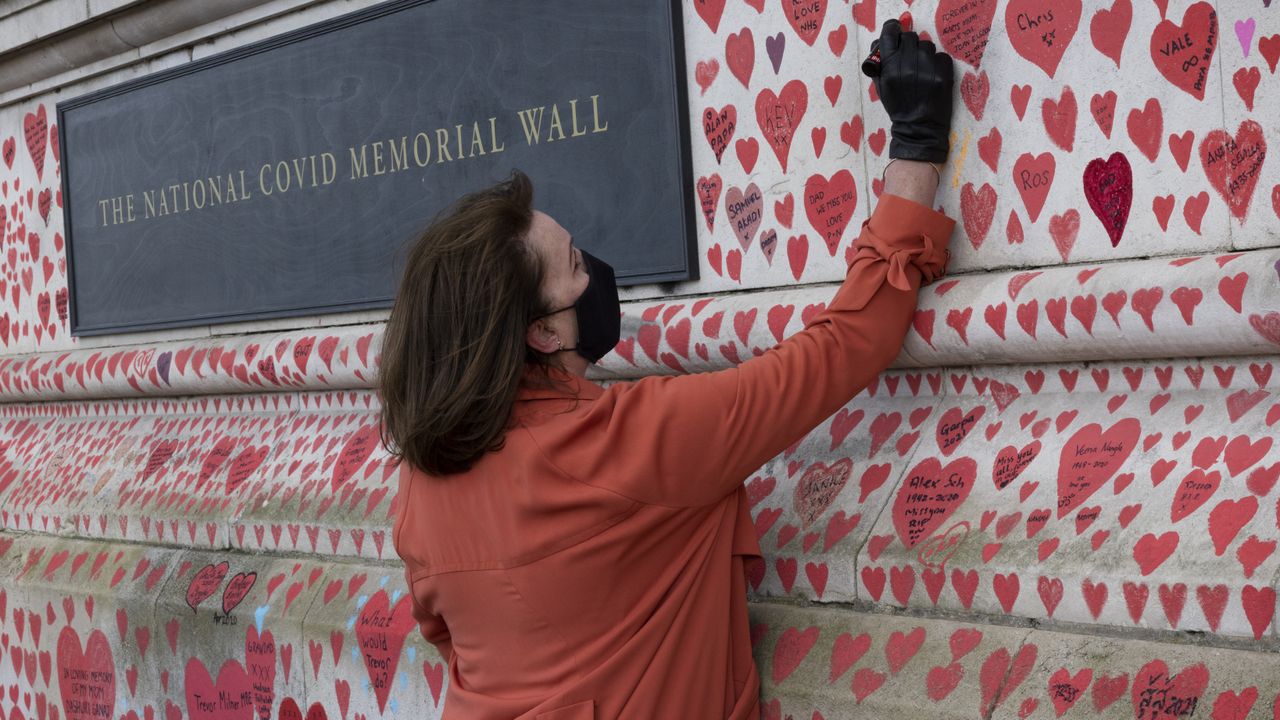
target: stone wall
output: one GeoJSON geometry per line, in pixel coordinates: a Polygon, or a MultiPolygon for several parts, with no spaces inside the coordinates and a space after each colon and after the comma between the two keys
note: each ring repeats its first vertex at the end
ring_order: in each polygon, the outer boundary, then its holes
{"type": "MultiPolygon", "coordinates": [[[[917,0],[687,0],[683,8],[698,200],[700,281],[625,289],[623,341],[590,376],[606,384],[658,373],[715,371],[749,359],[796,332],[833,292],[859,225],[875,202],[887,146],[887,121],[858,65],[883,19],[906,11],[957,60],[955,137],[938,203],[958,221],[949,277],[923,290],[911,332],[895,365],[828,421],[746,480],[765,559],[751,574],[753,627],[766,718],[919,717],[1280,718],[1280,658],[1275,624],[1280,520],[1280,376],[1280,162],[1265,155],[1280,146],[1280,7],[1269,2],[1158,0],[917,0]]],[[[351,314],[79,339],[70,336],[54,105],[63,99],[360,8],[368,2],[202,3],[203,11],[141,23],[149,4],[0,1],[0,68],[21,68],[24,83],[0,88],[0,560],[0,714],[7,718],[312,718],[439,717],[449,680],[441,658],[413,630],[400,567],[386,535],[394,509],[395,470],[377,443],[373,378],[384,313],[351,314]],[[124,45],[65,66],[39,55],[132,17],[124,45]]]]}

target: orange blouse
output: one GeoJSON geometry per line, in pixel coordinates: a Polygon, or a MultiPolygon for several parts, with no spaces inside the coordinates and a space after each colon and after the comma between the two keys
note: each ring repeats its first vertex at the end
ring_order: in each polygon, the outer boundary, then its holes
{"type": "Polygon", "coordinates": [[[556,371],[582,398],[521,385],[504,449],[484,455],[467,473],[439,479],[402,465],[392,541],[404,563],[413,612],[423,634],[448,662],[450,680],[443,711],[444,720],[588,720],[596,718],[759,718],[759,682],[749,637],[744,559],[761,556],[743,481],[836,412],[897,357],[917,305],[918,288],[944,275],[953,219],[898,196],[884,195],[861,229],[846,277],[826,309],[810,319],[804,329],[766,352],[722,371],[676,376],[654,376],[604,387],[582,377],[556,371]]]}

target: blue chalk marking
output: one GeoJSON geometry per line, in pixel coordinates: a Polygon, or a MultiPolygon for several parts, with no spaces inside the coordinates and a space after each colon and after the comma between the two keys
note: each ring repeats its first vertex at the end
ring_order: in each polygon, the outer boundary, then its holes
{"type": "Polygon", "coordinates": [[[411,663],[414,662],[416,654],[416,647],[412,646],[407,646],[407,651],[409,660],[411,663]]]}
{"type": "Polygon", "coordinates": [[[389,576],[384,576],[380,579],[379,583],[380,587],[385,587],[388,582],[390,578],[389,576]]]}
{"type": "Polygon", "coordinates": [[[393,698],[389,700],[388,705],[392,711],[394,716],[398,711],[398,702],[393,698]]]}
{"type": "Polygon", "coordinates": [[[396,603],[403,593],[403,589],[396,589],[392,594],[390,600],[393,605],[396,603]]]}
{"type": "Polygon", "coordinates": [[[407,689],[408,681],[408,677],[406,673],[402,672],[398,674],[400,682],[402,689],[407,689]]]}
{"type": "Polygon", "coordinates": [[[365,605],[369,599],[369,596],[366,594],[359,597],[356,604],[357,609],[361,609],[365,605]]]}
{"type": "Polygon", "coordinates": [[[351,616],[346,623],[346,627],[348,631],[352,630],[356,621],[356,616],[351,616]]]}
{"type": "Polygon", "coordinates": [[[261,634],[263,629],[263,623],[265,616],[269,609],[270,605],[264,605],[255,609],[254,614],[255,623],[259,634],[261,634]]]}

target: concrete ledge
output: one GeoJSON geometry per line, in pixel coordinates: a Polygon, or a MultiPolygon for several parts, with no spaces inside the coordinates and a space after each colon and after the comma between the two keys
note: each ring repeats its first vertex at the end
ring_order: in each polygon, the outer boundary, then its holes
{"type": "MultiPolygon", "coordinates": [[[[1280,347],[1280,305],[1274,296],[1274,278],[1280,275],[1280,251],[1272,249],[1226,255],[1119,263],[1097,268],[1057,268],[1031,272],[983,274],[946,279],[924,289],[914,323],[894,367],[935,367],[1000,363],[1050,363],[1104,357],[1114,360],[1274,354],[1280,347]],[[1157,278],[1162,281],[1134,290],[1135,278],[1157,278]],[[1061,288],[1081,286],[1083,295],[1068,297],[1061,288]],[[977,320],[978,307],[988,319],[977,320]]],[[[123,347],[0,357],[0,399],[5,401],[211,394],[281,390],[324,390],[373,387],[383,327],[382,323],[231,336],[205,337],[123,347]]],[[[785,290],[624,304],[623,340],[588,376],[598,381],[722,369],[765,351],[795,332],[832,297],[835,285],[824,285],[785,290]]]]}
{"type": "Polygon", "coordinates": [[[42,3],[0,20],[0,34],[15,39],[22,44],[10,46],[0,53],[0,93],[4,93],[142,46],[261,4],[263,0],[202,0],[198,3],[179,0],[154,0],[117,9],[113,7],[99,8],[100,14],[91,15],[85,3],[55,2],[42,3]]]}
{"type": "MultiPolygon", "coordinates": [[[[307,558],[187,550],[132,544],[54,539],[45,535],[0,535],[0,623],[5,651],[0,667],[0,686],[23,688],[25,717],[37,717],[33,702],[61,707],[66,717],[174,717],[176,713],[189,718],[290,717],[290,703],[305,711],[318,701],[324,717],[377,717],[402,705],[414,708],[414,717],[440,717],[440,684],[430,687],[433,668],[442,681],[444,665],[436,652],[416,631],[405,592],[402,566],[376,563],[345,564],[307,558]],[[70,711],[76,701],[107,705],[100,715],[81,715],[70,711]]],[[[9,705],[19,706],[16,693],[9,705]]]]}
{"type": "MultiPolygon", "coordinates": [[[[760,596],[892,605],[1120,627],[1199,631],[1260,642],[1275,635],[1276,590],[1280,567],[1274,539],[1280,490],[1280,446],[1273,440],[1280,417],[1280,376],[1272,356],[1225,361],[1013,366],[888,371],[837,413],[746,481],[765,559],[751,579],[760,596]]],[[[0,440],[10,448],[0,472],[0,526],[9,529],[168,545],[383,559],[394,557],[385,530],[393,511],[395,471],[377,440],[376,396],[369,390],[0,406],[0,440]]]]}
{"type": "Polygon", "coordinates": [[[232,548],[378,559],[396,556],[387,537],[392,516],[397,471],[379,444],[373,392],[224,397],[156,402],[78,404],[52,407],[2,406],[0,413],[5,419],[0,439],[8,448],[0,468],[0,525],[6,528],[69,536],[199,548],[232,548]]]}
{"type": "MultiPolygon", "coordinates": [[[[326,561],[318,558],[220,552],[53,538],[44,535],[0,533],[0,626],[3,630],[0,686],[21,689],[4,701],[27,717],[52,716],[51,704],[71,718],[78,703],[101,704],[103,717],[303,717],[441,717],[450,678],[442,658],[418,633],[404,592],[402,567],[395,563],[326,561]]],[[[1162,717],[1148,708],[1175,704],[1205,717],[1270,717],[1280,691],[1280,654],[1203,646],[1176,635],[1162,643],[1121,634],[1105,637],[942,618],[870,612],[848,608],[753,602],[749,607],[756,661],[762,678],[762,718],[919,718],[924,707],[931,718],[1162,717]]]]}
{"type": "Polygon", "coordinates": [[[1005,366],[962,372],[889,373],[789,452],[767,464],[748,484],[767,562],[754,579],[761,593],[834,601],[853,601],[1141,628],[1186,629],[1259,640],[1275,637],[1276,584],[1280,561],[1275,552],[1280,449],[1274,441],[1280,410],[1273,356],[1209,363],[1099,363],[1088,366],[1005,366]]]}
{"type": "Polygon", "coordinates": [[[1022,718],[1083,717],[1120,719],[1174,717],[1270,718],[1280,703],[1280,655],[1139,640],[1125,637],[1100,637],[985,624],[815,608],[804,609],[761,603],[752,606],[751,618],[761,636],[754,653],[762,672],[763,718],[1022,718]]]}
{"type": "MultiPolygon", "coordinates": [[[[1280,351],[1280,302],[1274,293],[1280,274],[1280,251],[1270,249],[1225,254],[949,276],[922,289],[914,322],[895,367],[930,367],[1024,363],[1274,354],[1280,351]]],[[[614,378],[718,369],[761,352],[795,332],[833,296],[834,285],[628,304],[623,317],[623,345],[604,359],[599,367],[614,378]]]]}

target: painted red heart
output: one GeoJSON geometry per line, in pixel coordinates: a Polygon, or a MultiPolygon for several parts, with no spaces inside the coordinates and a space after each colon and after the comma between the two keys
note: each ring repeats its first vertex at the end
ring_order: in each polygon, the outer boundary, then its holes
{"type": "Polygon", "coordinates": [[[980,405],[973,408],[966,413],[960,407],[952,407],[943,413],[935,430],[935,441],[944,456],[951,456],[985,414],[985,407],[980,405]]]}
{"type": "Polygon", "coordinates": [[[41,104],[34,113],[26,113],[23,120],[24,136],[29,153],[35,167],[37,179],[41,181],[47,145],[48,131],[47,115],[45,107],[41,104]]]}
{"type": "Polygon", "coordinates": [[[961,81],[960,88],[961,96],[966,106],[977,121],[981,120],[984,114],[986,105],[990,90],[990,82],[986,72],[975,73],[966,73],[961,81]]]}
{"type": "Polygon", "coordinates": [[[944,467],[936,458],[926,458],[909,471],[894,501],[893,514],[894,525],[900,539],[907,548],[911,548],[930,535],[963,503],[973,488],[977,463],[971,458],[961,456],[944,467]]]}
{"type": "Polygon", "coordinates": [[[1100,9],[1092,18],[1090,24],[1091,39],[1095,48],[1101,53],[1112,60],[1119,70],[1124,45],[1132,22],[1133,10],[1131,0],[1116,0],[1110,9],[1100,9]]]}
{"type": "Polygon", "coordinates": [[[1135,145],[1149,161],[1154,162],[1159,154],[1163,132],[1163,116],[1161,102],[1155,98],[1151,98],[1146,101],[1143,110],[1132,109],[1127,117],[1126,128],[1135,145]]]}
{"type": "Polygon", "coordinates": [[[1253,194],[1261,174],[1261,168],[1267,153],[1266,141],[1260,124],[1249,118],[1241,123],[1234,136],[1225,130],[1220,129],[1209,132],[1200,143],[1199,153],[1203,168],[1211,184],[1227,204],[1230,211],[1242,224],[1246,217],[1253,194]]]}
{"type": "Polygon", "coordinates": [[[1176,523],[1188,516],[1204,504],[1219,488],[1221,481],[1221,474],[1216,471],[1206,473],[1202,468],[1193,468],[1175,491],[1170,515],[1172,522],[1176,523]]]}
{"type": "Polygon", "coordinates": [[[1134,559],[1138,564],[1143,576],[1151,574],[1171,556],[1176,549],[1180,541],[1180,535],[1174,531],[1168,531],[1157,537],[1154,533],[1148,533],[1142,536],[1134,546],[1133,555],[1134,559]]]}
{"type": "Polygon", "coordinates": [[[1136,717],[1156,719],[1181,717],[1190,713],[1186,709],[1196,707],[1209,682],[1209,672],[1202,663],[1184,669],[1176,675],[1171,675],[1168,667],[1163,660],[1155,659],[1143,666],[1134,676],[1131,691],[1132,704],[1136,717]]]}
{"type": "Polygon", "coordinates": [[[1185,172],[1188,167],[1192,150],[1194,145],[1194,132],[1189,130],[1181,134],[1169,134],[1168,141],[1171,152],[1180,169],[1185,172]]]}
{"type": "Polygon", "coordinates": [[[1042,102],[1042,115],[1047,136],[1059,147],[1069,152],[1073,149],[1075,130],[1078,112],[1077,103],[1073,92],[1069,85],[1064,87],[1059,100],[1047,98],[1042,102]]]}
{"type": "Polygon", "coordinates": [[[704,94],[717,77],[720,69],[720,63],[714,58],[704,61],[700,61],[696,64],[695,73],[695,80],[700,89],[700,94],[704,94]]]}
{"type": "Polygon", "coordinates": [[[753,182],[744,189],[730,186],[725,195],[725,205],[728,220],[744,251],[748,249],[762,221],[763,215],[763,194],[753,182]]]}
{"type": "Polygon", "coordinates": [[[1259,51],[1268,65],[1269,69],[1272,74],[1276,73],[1277,67],[1280,63],[1280,34],[1273,35],[1260,38],[1258,43],[1259,51]]]}
{"type": "Polygon", "coordinates": [[[217,564],[207,565],[194,575],[187,591],[186,598],[187,605],[195,612],[198,605],[217,591],[229,570],[229,564],[224,561],[217,564]]]}
{"type": "Polygon", "coordinates": [[[786,228],[790,229],[792,223],[795,203],[793,194],[787,193],[783,200],[775,201],[774,210],[777,221],[786,228]]]}
{"type": "Polygon", "coordinates": [[[247,573],[239,573],[233,576],[223,591],[222,604],[223,613],[228,614],[242,602],[256,582],[257,576],[256,571],[247,573]]]}
{"type": "Polygon", "coordinates": [[[1107,231],[1113,247],[1117,247],[1125,229],[1133,199],[1133,181],[1131,168],[1126,156],[1120,152],[1115,152],[1105,161],[1100,158],[1090,161],[1085,169],[1083,181],[1085,194],[1090,206],[1107,231]]]}
{"type": "Polygon", "coordinates": [[[257,627],[251,624],[246,633],[244,650],[246,674],[252,679],[252,698],[259,720],[270,719],[275,698],[275,681],[277,649],[272,632],[268,630],[259,635],[257,627]]]}
{"type": "Polygon", "coordinates": [[[704,134],[714,153],[717,161],[719,163],[735,132],[737,123],[737,111],[734,105],[730,104],[718,111],[713,108],[707,108],[703,111],[702,122],[704,134]]]}
{"type": "Polygon", "coordinates": [[[1073,247],[1077,237],[1080,225],[1080,213],[1073,208],[1060,215],[1055,215],[1051,217],[1049,225],[1050,234],[1064,262],[1068,262],[1073,247]]]}
{"type": "Polygon", "coordinates": [[[820,32],[827,8],[828,0],[782,0],[782,6],[784,15],[791,27],[806,45],[813,46],[820,32]]]}
{"type": "Polygon", "coordinates": [[[694,9],[701,18],[706,22],[712,33],[716,33],[726,4],[725,0],[693,0],[694,9]]]}
{"type": "Polygon", "coordinates": [[[1204,100],[1209,77],[1209,73],[1219,36],[1217,14],[1213,6],[1208,2],[1201,1],[1190,5],[1184,13],[1181,25],[1164,18],[1157,26],[1150,37],[1150,55],[1159,72],[1171,83],[1199,100],[1204,100]]]}
{"type": "Polygon", "coordinates": [[[723,188],[723,182],[719,174],[711,174],[713,175],[700,177],[696,184],[696,191],[701,209],[709,231],[713,230],[715,216],[719,198],[723,188]]]}
{"type": "Polygon", "coordinates": [[[229,495],[233,492],[260,467],[269,454],[269,448],[266,444],[256,447],[252,445],[243,449],[230,464],[225,491],[229,495]]]}
{"type": "Polygon", "coordinates": [[[750,80],[753,73],[755,58],[755,48],[753,35],[750,28],[744,28],[738,33],[730,33],[726,41],[726,61],[731,73],[738,79],[745,88],[749,88],[750,80]]]}
{"type": "Polygon", "coordinates": [[[775,94],[772,89],[765,89],[758,94],[755,105],[757,121],[766,141],[770,145],[779,161],[782,171],[786,172],[789,152],[797,129],[804,117],[807,107],[807,88],[802,80],[792,80],[783,86],[781,93],[775,94]]]}
{"type": "Polygon", "coordinates": [[[852,173],[848,170],[839,170],[828,179],[820,174],[811,175],[806,181],[804,194],[806,215],[810,223],[823,238],[832,257],[836,255],[843,233],[853,216],[857,205],[857,193],[852,173]]]}
{"type": "Polygon", "coordinates": [[[993,467],[993,481],[997,489],[1001,490],[1009,486],[1038,455],[1041,449],[1041,444],[1038,440],[1034,440],[1021,448],[1012,445],[1006,446],[998,452],[993,467]]]}
{"type": "Polygon", "coordinates": [[[892,632],[886,642],[884,653],[892,674],[898,674],[905,666],[919,651],[926,637],[926,632],[924,628],[919,626],[906,633],[899,631],[892,632]]]}
{"type": "Polygon", "coordinates": [[[994,214],[998,197],[995,190],[989,183],[984,183],[981,189],[975,193],[973,183],[966,183],[963,187],[961,193],[961,209],[962,223],[968,237],[975,250],[980,248],[989,230],[994,214]]]}
{"type": "Polygon", "coordinates": [[[1104,93],[1092,95],[1090,106],[1091,114],[1106,138],[1110,139],[1113,125],[1117,96],[1114,91],[1110,90],[1104,93]]]}
{"type": "Polygon", "coordinates": [[[829,508],[846,485],[852,470],[852,461],[848,457],[828,465],[821,462],[816,462],[808,467],[798,482],[793,497],[793,507],[800,518],[802,530],[806,530],[816,522],[829,508]]]}
{"type": "Polygon", "coordinates": [[[843,633],[838,636],[833,644],[830,662],[829,682],[833,682],[864,656],[871,646],[872,640],[869,633],[863,633],[855,638],[849,633],[843,633]]]}
{"type": "Polygon", "coordinates": [[[758,158],[759,150],[759,143],[757,139],[753,137],[737,139],[734,143],[735,151],[745,172],[751,173],[758,158]]]}
{"type": "Polygon", "coordinates": [[[1053,154],[1049,152],[1033,155],[1028,152],[1021,155],[1014,163],[1013,172],[1015,184],[1023,200],[1031,221],[1036,222],[1048,196],[1049,191],[1052,185],[1056,169],[1056,162],[1053,154]]]}
{"type": "Polygon", "coordinates": [[[774,649],[771,677],[775,685],[789,677],[806,657],[818,640],[821,631],[819,627],[813,626],[801,631],[794,627],[788,627],[780,635],[774,649]]]}
{"type": "Polygon", "coordinates": [[[987,46],[998,0],[940,0],[935,15],[935,26],[938,30],[940,45],[953,57],[978,69],[987,46]]]}
{"type": "MultiPolygon", "coordinates": [[[[117,679],[116,670],[109,641],[101,630],[94,630],[89,633],[87,641],[82,649],[78,634],[69,626],[64,626],[59,634],[56,659],[59,690],[67,720],[90,720],[114,714],[117,679]]],[[[16,643],[11,649],[18,650],[16,643]]]]}
{"type": "Polygon", "coordinates": [[[1204,215],[1207,210],[1210,197],[1207,192],[1202,191],[1187,198],[1184,204],[1183,213],[1184,219],[1190,229],[1198,235],[1201,234],[1201,223],[1204,215]]]}
{"type": "Polygon", "coordinates": [[[1255,92],[1261,80],[1261,72],[1256,66],[1247,68],[1240,68],[1232,75],[1232,82],[1238,94],[1243,101],[1247,110],[1253,110],[1255,92]]]}
{"type": "Polygon", "coordinates": [[[336,492],[342,485],[350,479],[357,470],[364,466],[372,454],[374,449],[380,442],[379,426],[375,424],[369,424],[362,427],[350,435],[333,465],[334,469],[331,480],[332,489],[336,492]]]}
{"type": "Polygon", "coordinates": [[[1078,28],[1082,10],[1081,0],[1011,0],[1005,12],[1006,31],[1015,50],[1020,55],[1039,67],[1052,79],[1058,67],[1078,28]]]}
{"type": "Polygon", "coordinates": [[[993,173],[998,172],[999,157],[1002,145],[1002,136],[998,128],[992,127],[988,134],[978,139],[977,145],[979,158],[991,169],[993,173]]]}
{"type": "Polygon", "coordinates": [[[358,646],[376,696],[380,712],[384,712],[406,637],[416,623],[411,613],[411,597],[405,594],[392,609],[387,592],[380,589],[369,598],[361,609],[355,624],[358,646]]]}
{"type": "Polygon", "coordinates": [[[1079,507],[1114,475],[1134,449],[1141,434],[1141,425],[1137,419],[1125,418],[1115,423],[1104,432],[1098,423],[1091,423],[1078,429],[1064,445],[1060,457],[1058,472],[1058,518],[1064,517],[1079,507]]]}
{"type": "Polygon", "coordinates": [[[188,717],[192,720],[248,720],[254,717],[255,711],[251,686],[247,672],[239,661],[232,659],[226,660],[219,671],[217,681],[212,678],[203,662],[198,657],[191,657],[186,664],[184,683],[188,717]]]}
{"type": "Polygon", "coordinates": [[[1014,84],[1011,88],[1011,102],[1020,121],[1024,118],[1027,105],[1028,104],[1032,89],[1030,85],[1024,85],[1014,84]]]}
{"type": "Polygon", "coordinates": [[[1051,675],[1048,681],[1048,688],[1057,716],[1061,717],[1082,697],[1093,678],[1093,670],[1088,668],[1082,669],[1073,674],[1064,667],[1059,669],[1051,675]]]}

